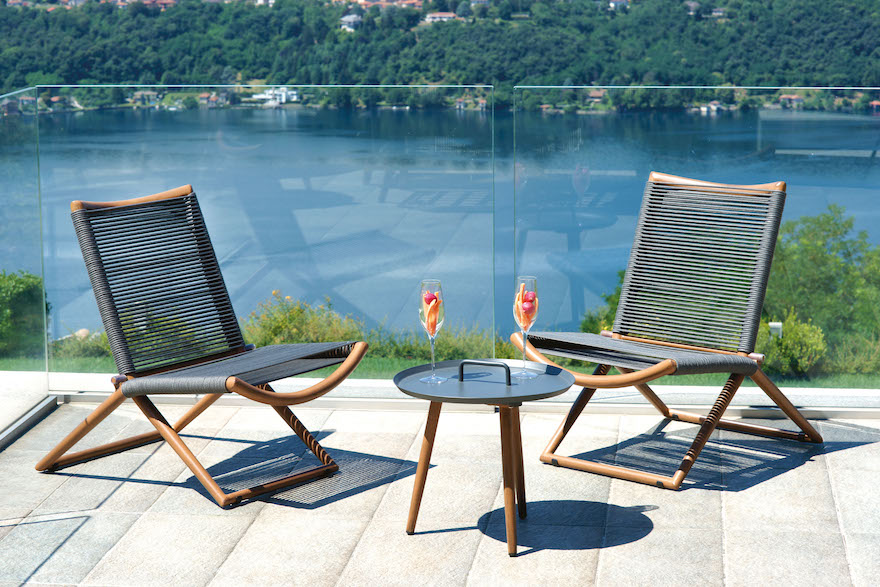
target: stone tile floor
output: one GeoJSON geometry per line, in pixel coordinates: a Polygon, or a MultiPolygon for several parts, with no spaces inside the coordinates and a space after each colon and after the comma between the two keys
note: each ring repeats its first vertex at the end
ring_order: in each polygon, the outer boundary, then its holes
{"type": "MultiPolygon", "coordinates": [[[[817,422],[827,442],[820,446],[720,432],[706,447],[683,490],[674,492],[540,464],[538,455],[563,416],[525,412],[522,425],[529,518],[519,524],[519,558],[506,557],[498,418],[492,413],[443,412],[416,533],[409,537],[404,530],[426,411],[387,412],[305,408],[296,412],[341,465],[336,475],[227,510],[217,507],[167,445],[151,445],[44,475],[33,470],[34,463],[94,407],[87,404],[65,404],[0,454],[0,585],[33,584],[138,585],[593,585],[880,585],[880,508],[875,494],[880,483],[880,420],[830,420],[817,422]]],[[[269,408],[214,407],[188,427],[184,439],[225,488],[238,488],[310,464],[312,457],[269,408]]],[[[656,472],[672,472],[695,434],[694,425],[645,416],[587,415],[580,420],[559,451],[623,464],[636,463],[656,472]]],[[[151,429],[134,406],[123,405],[82,443],[84,447],[151,429]]],[[[171,418],[185,408],[165,405],[161,409],[171,418]]]]}

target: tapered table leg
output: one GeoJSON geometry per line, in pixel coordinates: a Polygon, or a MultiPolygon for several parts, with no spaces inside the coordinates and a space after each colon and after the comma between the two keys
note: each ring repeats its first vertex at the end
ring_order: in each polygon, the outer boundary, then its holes
{"type": "Polygon", "coordinates": [[[414,532],[430,462],[437,425],[442,405],[442,402],[431,402],[429,409],[420,456],[417,468],[410,508],[406,529],[407,534],[412,535],[414,532]]]}
{"type": "Polygon", "coordinates": [[[515,474],[516,490],[516,499],[519,517],[524,519],[527,515],[526,506],[525,484],[523,458],[519,407],[512,407],[512,430],[513,434],[512,447],[514,451],[513,456],[513,462],[516,470],[515,474]]]}
{"type": "Polygon", "coordinates": [[[508,406],[500,406],[501,443],[502,453],[503,483],[503,489],[505,509],[505,518],[508,552],[509,556],[515,557],[517,553],[517,525],[516,502],[516,479],[516,450],[514,446],[513,414],[514,410],[508,406]]]}

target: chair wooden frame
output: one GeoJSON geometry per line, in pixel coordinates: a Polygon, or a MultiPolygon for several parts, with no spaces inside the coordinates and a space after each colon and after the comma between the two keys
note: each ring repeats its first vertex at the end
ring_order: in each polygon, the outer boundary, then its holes
{"type": "MultiPolygon", "coordinates": [[[[746,376],[736,374],[730,375],[718,398],[706,415],[669,408],[646,383],[675,372],[675,360],[667,359],[653,367],[639,371],[618,368],[620,375],[607,375],[610,365],[597,365],[592,375],[565,369],[575,376],[575,383],[583,388],[556,432],[540,456],[541,462],[674,490],[679,488],[714,430],[718,428],[762,436],[816,443],[823,443],[822,437],[760,368],[750,377],[801,431],[800,433],[721,418],[746,376]],[[700,429],[675,473],[668,476],[556,454],[557,449],[597,390],[601,388],[618,388],[633,386],[666,418],[700,425],[700,429]]],[[[528,342],[525,353],[530,360],[560,367],[528,342]]],[[[522,335],[516,332],[509,340],[522,351],[522,335]]],[[[649,342],[641,339],[602,332],[603,335],[625,340],[649,342]]],[[[710,352],[725,352],[711,349],[673,345],[677,347],[710,352]]],[[[747,355],[759,362],[764,358],[754,354],[747,355]]]]}
{"type": "MultiPolygon", "coordinates": [[[[271,406],[322,464],[282,478],[230,493],[225,493],[180,437],[180,432],[221,397],[221,393],[204,394],[174,425],[170,425],[147,394],[131,398],[157,430],[68,454],[69,450],[88,434],[127,399],[121,389],[123,383],[136,377],[132,375],[119,375],[112,378],[114,390],[104,401],[45,456],[35,466],[38,471],[52,472],[76,464],[163,440],[176,452],[213,499],[222,507],[232,506],[244,500],[285,488],[336,472],[339,468],[332,458],[288,407],[310,401],[334,389],[352,373],[364,356],[369,345],[362,341],[353,344],[350,352],[332,373],[319,382],[303,390],[287,393],[275,392],[269,384],[254,386],[232,375],[225,380],[226,390],[260,403],[271,406]]],[[[166,199],[188,194],[193,190],[189,185],[150,196],[119,202],[86,202],[76,201],[71,204],[71,210],[104,208],[166,199]]],[[[142,377],[248,352],[253,349],[253,344],[243,348],[166,368],[137,374],[142,377]]]]}
{"type": "MultiPolygon", "coordinates": [[[[618,366],[619,375],[609,375],[610,365],[598,364],[592,375],[569,370],[575,378],[575,383],[583,388],[567,415],[541,455],[542,462],[674,490],[679,488],[714,430],[718,428],[762,436],[816,443],[823,442],[822,437],[760,368],[765,357],[756,353],[737,352],[634,337],[615,332],[602,331],[602,335],[617,339],[683,349],[714,353],[739,355],[754,360],[758,368],[750,377],[801,431],[794,432],[722,418],[745,377],[740,374],[731,374],[707,415],[669,408],[647,384],[651,381],[676,372],[677,365],[674,359],[665,359],[650,367],[636,371],[618,366]],[[557,449],[598,388],[617,388],[633,386],[666,418],[700,425],[699,431],[674,474],[668,476],[557,454],[557,449]]],[[[733,186],[700,181],[652,172],[650,181],[683,186],[760,189],[785,191],[785,182],[751,186],[733,186]]],[[[526,354],[530,360],[560,367],[532,345],[527,343],[526,354]]],[[[509,339],[520,350],[524,349],[522,335],[516,332],[509,339]]]]}

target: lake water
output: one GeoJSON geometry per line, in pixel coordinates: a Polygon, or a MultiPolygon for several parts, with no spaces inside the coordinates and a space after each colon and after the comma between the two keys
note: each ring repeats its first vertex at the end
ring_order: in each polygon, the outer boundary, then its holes
{"type": "MultiPolygon", "coordinates": [[[[635,113],[586,116],[465,112],[459,111],[356,111],[285,109],[279,110],[107,111],[41,116],[39,122],[39,175],[42,204],[43,263],[51,308],[50,331],[56,338],[79,328],[100,329],[100,321],[70,222],[69,201],[76,199],[110,200],[145,195],[191,182],[198,193],[236,311],[244,316],[275,291],[316,304],[329,298],[334,308],[373,325],[417,329],[416,298],[421,277],[442,278],[450,324],[512,331],[510,308],[514,274],[538,275],[542,309],[536,328],[577,328],[584,310],[601,304],[600,295],[614,289],[618,271],[625,267],[645,180],[651,170],[732,183],[789,182],[785,219],[821,213],[831,203],[842,204],[874,242],[880,242],[880,117],[771,111],[704,116],[684,113],[635,113]]],[[[1,268],[40,270],[20,252],[25,232],[6,230],[0,249],[1,268]]],[[[16,159],[26,170],[35,150],[4,145],[5,166],[16,159]]],[[[6,177],[7,193],[22,191],[13,178],[6,177]]]]}

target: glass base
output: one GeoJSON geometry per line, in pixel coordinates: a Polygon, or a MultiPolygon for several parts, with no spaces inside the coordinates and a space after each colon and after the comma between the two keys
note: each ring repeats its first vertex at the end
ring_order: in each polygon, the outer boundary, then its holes
{"type": "Polygon", "coordinates": [[[539,375],[535,372],[524,370],[519,370],[521,371],[512,372],[511,377],[522,379],[530,379],[535,378],[539,375]]]}
{"type": "Polygon", "coordinates": [[[419,379],[420,382],[430,384],[439,384],[444,382],[448,380],[448,378],[437,375],[432,375],[419,379]]]}

